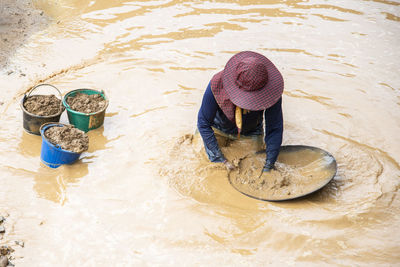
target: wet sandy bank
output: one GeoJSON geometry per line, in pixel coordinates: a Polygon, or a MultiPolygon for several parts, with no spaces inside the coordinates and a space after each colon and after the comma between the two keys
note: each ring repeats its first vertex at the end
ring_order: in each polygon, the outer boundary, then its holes
{"type": "MultiPolygon", "coordinates": [[[[13,57],[19,48],[30,41],[29,39],[32,34],[45,28],[50,23],[50,18],[41,10],[36,8],[31,0],[0,0],[0,72],[15,79],[23,79],[26,75],[17,64],[13,64],[13,57]]],[[[13,214],[14,210],[9,210],[6,203],[1,203],[0,208],[0,267],[8,263],[11,267],[15,260],[22,259],[23,252],[21,250],[24,246],[24,242],[14,230],[17,218],[13,214]]],[[[0,100],[0,105],[4,104],[3,94],[0,100]]],[[[9,85],[3,81],[2,87],[9,85]]],[[[0,202],[4,201],[0,197],[0,202]]]]}
{"type": "MultiPolygon", "coordinates": [[[[2,69],[10,67],[10,63],[16,50],[29,40],[31,34],[45,27],[49,23],[50,19],[42,10],[36,9],[31,0],[2,0],[0,3],[0,49],[0,69],[2,69]]],[[[11,74],[14,70],[11,69],[6,71],[11,74]]]]}

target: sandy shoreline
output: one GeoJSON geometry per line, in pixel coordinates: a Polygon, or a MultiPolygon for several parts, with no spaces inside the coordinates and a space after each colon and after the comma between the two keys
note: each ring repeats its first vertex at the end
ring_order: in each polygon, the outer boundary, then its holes
{"type": "MultiPolygon", "coordinates": [[[[0,69],[7,69],[10,65],[13,56],[16,51],[20,47],[29,39],[30,35],[39,30],[43,29],[49,23],[49,18],[45,15],[43,11],[37,9],[36,10],[31,0],[2,0],[0,3],[0,10],[1,14],[0,19],[0,69]]],[[[8,74],[12,74],[12,70],[8,70],[8,74]]]]}
{"type": "MultiPolygon", "coordinates": [[[[32,34],[42,29],[48,24],[50,20],[44,13],[44,11],[36,9],[31,0],[1,0],[0,5],[0,71],[5,71],[6,74],[10,75],[18,72],[17,69],[12,67],[12,59],[17,50],[27,42],[32,34]]],[[[16,236],[13,232],[14,225],[12,215],[0,207],[0,267],[8,266],[12,266],[14,260],[21,257],[14,254],[21,255],[18,250],[24,247],[24,241],[20,240],[16,240],[16,236]]],[[[25,74],[19,71],[19,77],[25,76],[25,74]]],[[[3,101],[0,101],[0,105],[2,105],[3,101]]]]}

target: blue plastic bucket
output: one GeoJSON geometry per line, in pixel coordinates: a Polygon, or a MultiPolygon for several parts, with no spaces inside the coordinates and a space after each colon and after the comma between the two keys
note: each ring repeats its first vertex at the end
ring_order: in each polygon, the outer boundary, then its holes
{"type": "Polygon", "coordinates": [[[57,168],[64,164],[70,164],[78,160],[81,153],[77,153],[65,150],[60,147],[49,142],[43,133],[49,128],[55,126],[61,127],[65,125],[61,123],[47,123],[42,125],[40,129],[40,133],[42,137],[41,156],[41,161],[47,166],[53,168],[57,168]]]}

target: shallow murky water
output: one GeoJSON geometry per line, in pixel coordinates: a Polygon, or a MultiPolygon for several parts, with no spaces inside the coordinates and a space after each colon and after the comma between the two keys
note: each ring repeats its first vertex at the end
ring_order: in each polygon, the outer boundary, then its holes
{"type": "MultiPolygon", "coordinates": [[[[12,63],[27,75],[22,77],[0,73],[1,91],[0,160],[0,210],[9,213],[10,232],[1,242],[23,239],[26,247],[16,250],[14,262],[20,266],[114,266],[169,265],[252,266],[271,264],[298,265],[395,265],[400,263],[400,235],[397,229],[400,222],[400,79],[398,73],[400,66],[400,2],[379,0],[363,1],[273,1],[124,1],[86,0],[40,1],[34,3],[54,19],[48,28],[33,35],[12,59],[12,63]],[[331,153],[338,162],[338,174],[327,187],[306,199],[283,203],[270,203],[248,198],[230,187],[226,171],[217,164],[209,164],[205,157],[196,159],[189,148],[178,154],[173,151],[179,137],[194,133],[198,109],[204,91],[212,75],[221,69],[232,55],[243,50],[252,50],[262,53],[272,60],[283,74],[285,82],[283,101],[285,128],[283,143],[317,146],[331,153]],[[78,163],[52,170],[40,164],[40,137],[29,135],[22,130],[22,115],[18,104],[23,92],[40,81],[54,84],[64,93],[77,88],[93,88],[105,90],[110,100],[104,127],[89,132],[89,150],[78,163]]],[[[60,121],[67,122],[65,113],[60,121]]]]}

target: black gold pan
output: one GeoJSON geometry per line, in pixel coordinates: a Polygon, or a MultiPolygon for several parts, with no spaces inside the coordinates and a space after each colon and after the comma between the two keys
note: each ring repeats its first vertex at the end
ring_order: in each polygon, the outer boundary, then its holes
{"type": "MultiPolygon", "coordinates": [[[[304,190],[299,190],[295,187],[292,193],[288,194],[270,194],[268,190],[259,189],[260,191],[251,190],[250,186],[247,186],[241,182],[238,182],[237,176],[240,175],[241,170],[235,173],[230,171],[229,177],[229,181],[234,188],[244,195],[260,200],[267,201],[283,201],[297,199],[318,191],[330,182],[335,177],[337,170],[337,164],[335,159],[331,154],[326,151],[316,147],[301,145],[287,145],[281,147],[277,162],[294,169],[304,169],[308,166],[314,166],[310,170],[312,172],[314,167],[316,172],[312,180],[310,180],[308,185],[304,187],[304,190]]],[[[265,160],[265,152],[261,153],[258,153],[251,159],[254,163],[253,167],[258,168],[262,168],[262,165],[265,160]]],[[[309,175],[312,177],[312,173],[309,175]]]]}

